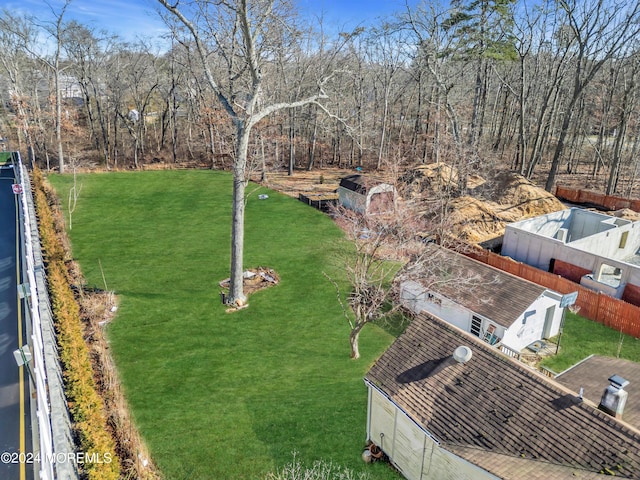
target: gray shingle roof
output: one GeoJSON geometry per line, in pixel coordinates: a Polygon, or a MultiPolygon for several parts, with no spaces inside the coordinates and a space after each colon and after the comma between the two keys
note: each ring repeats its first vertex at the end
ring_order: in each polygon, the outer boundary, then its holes
{"type": "Polygon", "coordinates": [[[576,394],[501,353],[470,335],[440,320],[421,314],[380,358],[367,374],[367,380],[382,390],[420,425],[442,443],[443,447],[503,478],[521,479],[527,472],[519,470],[526,464],[530,469],[530,463],[521,460],[541,461],[547,471],[557,469],[555,478],[564,478],[569,470],[580,477],[581,473],[610,471],[623,478],[638,478],[640,474],[640,432],[600,411],[592,403],[579,401],[576,394]],[[463,365],[450,360],[453,351],[460,345],[470,346],[474,354],[469,362],[463,365]],[[495,463],[477,460],[479,451],[494,454],[503,461],[495,463]]]}
{"type": "Polygon", "coordinates": [[[556,377],[556,381],[574,391],[579,391],[580,387],[584,387],[584,397],[597,404],[599,403],[604,389],[609,385],[608,378],[616,374],[630,381],[629,385],[625,387],[628,396],[622,418],[626,422],[630,424],[635,428],[640,428],[640,364],[627,360],[593,355],[556,377]]]}
{"type": "Polygon", "coordinates": [[[429,289],[446,297],[474,312],[494,321],[500,325],[508,328],[540,296],[548,289],[450,250],[430,243],[426,248],[426,255],[433,257],[438,257],[437,264],[446,266],[448,276],[453,280],[448,282],[427,282],[429,289]],[[460,283],[470,278],[471,287],[460,288],[460,283]]]}

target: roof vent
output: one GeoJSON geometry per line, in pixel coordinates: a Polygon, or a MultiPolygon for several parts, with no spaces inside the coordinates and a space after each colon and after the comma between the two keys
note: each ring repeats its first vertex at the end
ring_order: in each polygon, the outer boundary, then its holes
{"type": "Polygon", "coordinates": [[[472,352],[470,347],[464,346],[460,346],[456,348],[453,354],[453,359],[457,362],[462,364],[466,363],[470,360],[472,356],[472,352]]]}
{"type": "Polygon", "coordinates": [[[614,375],[608,378],[610,385],[606,387],[606,388],[603,394],[598,408],[603,411],[616,418],[621,418],[626,402],[628,394],[624,389],[630,382],[618,375],[614,375]]]}

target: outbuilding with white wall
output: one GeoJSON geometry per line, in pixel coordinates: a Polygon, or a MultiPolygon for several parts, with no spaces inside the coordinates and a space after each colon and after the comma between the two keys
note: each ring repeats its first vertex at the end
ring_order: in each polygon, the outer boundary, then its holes
{"type": "Polygon", "coordinates": [[[362,213],[373,214],[389,213],[395,210],[397,199],[397,191],[393,185],[371,178],[358,174],[343,177],[337,190],[339,203],[346,208],[362,213]]]}
{"type": "Polygon", "coordinates": [[[598,410],[596,405],[581,400],[578,395],[521,363],[509,358],[475,337],[435,317],[423,314],[417,316],[405,331],[377,361],[364,378],[368,391],[367,440],[387,455],[392,464],[409,480],[485,480],[501,478],[506,480],[587,479],[598,479],[608,474],[626,478],[636,478],[640,467],[637,430],[598,410]]]}
{"type": "Polygon", "coordinates": [[[434,244],[429,244],[425,255],[436,260],[421,274],[415,271],[411,277],[400,284],[400,296],[403,306],[416,313],[426,312],[436,316],[492,345],[503,346],[517,352],[542,339],[552,337],[558,334],[563,316],[562,295],[556,292],[434,244]]]}

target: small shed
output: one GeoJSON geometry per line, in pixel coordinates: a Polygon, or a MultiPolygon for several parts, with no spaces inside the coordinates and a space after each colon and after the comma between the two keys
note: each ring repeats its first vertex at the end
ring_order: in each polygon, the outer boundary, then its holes
{"type": "Polygon", "coordinates": [[[337,190],[340,205],[344,207],[361,213],[374,214],[389,213],[395,210],[397,199],[397,192],[394,186],[372,178],[368,178],[360,174],[354,174],[341,179],[340,184],[337,190]]]}
{"type": "Polygon", "coordinates": [[[433,260],[435,265],[423,273],[417,272],[413,275],[414,279],[402,282],[400,293],[402,304],[415,313],[429,312],[493,345],[508,348],[516,352],[544,338],[550,338],[558,334],[563,312],[561,305],[563,295],[435,244],[428,244],[424,255],[433,260]]]}

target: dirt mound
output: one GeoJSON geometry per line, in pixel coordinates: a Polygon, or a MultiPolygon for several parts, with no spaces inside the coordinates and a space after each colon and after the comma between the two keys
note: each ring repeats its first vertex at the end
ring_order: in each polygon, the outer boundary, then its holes
{"type": "MultiPolygon", "coordinates": [[[[470,195],[448,200],[452,208],[449,217],[444,222],[451,233],[473,243],[481,243],[503,235],[506,224],[528,218],[564,209],[566,208],[558,199],[522,176],[511,172],[501,172],[490,178],[484,178],[476,174],[468,176],[467,185],[470,195]]],[[[456,192],[458,185],[458,172],[456,168],[442,162],[417,166],[408,170],[401,175],[398,182],[402,197],[418,210],[426,214],[424,207],[435,198],[445,195],[446,191],[456,192]]],[[[323,194],[334,192],[343,177],[354,173],[354,170],[327,168],[313,171],[297,170],[289,177],[286,172],[274,172],[269,174],[264,185],[297,198],[299,194],[323,194]]]]}
{"type": "Polygon", "coordinates": [[[556,197],[542,188],[538,187],[521,175],[511,172],[500,172],[492,182],[493,186],[490,199],[500,205],[506,206],[501,212],[508,216],[517,215],[519,219],[532,217],[556,211],[562,210],[566,208],[556,197]]]}
{"type": "MultiPolygon", "coordinates": [[[[409,170],[399,179],[399,183],[403,186],[403,193],[405,197],[412,198],[430,192],[437,192],[457,189],[460,180],[457,168],[444,163],[434,163],[430,164],[420,165],[409,170]]],[[[467,189],[475,189],[486,183],[485,179],[479,175],[474,174],[467,176],[467,189]]]]}
{"type": "Polygon", "coordinates": [[[437,191],[449,188],[456,188],[459,180],[457,169],[443,163],[435,164],[436,163],[417,166],[408,171],[400,178],[400,182],[403,186],[403,195],[408,198],[414,197],[422,194],[428,191],[436,190],[437,191]]]}
{"type": "Polygon", "coordinates": [[[610,212],[611,215],[620,218],[632,221],[636,221],[640,220],[640,213],[636,212],[633,210],[626,208],[625,209],[621,209],[616,211],[610,212]]]}
{"type": "Polygon", "coordinates": [[[464,196],[452,200],[450,204],[451,208],[451,214],[447,220],[453,233],[461,239],[471,243],[480,243],[489,239],[497,237],[503,234],[507,221],[496,212],[489,203],[469,196],[464,196]]]}
{"type": "Polygon", "coordinates": [[[481,243],[503,235],[507,224],[521,220],[565,209],[564,205],[550,193],[538,187],[520,175],[510,172],[502,172],[481,187],[486,193],[477,197],[465,196],[452,200],[450,204],[453,210],[447,222],[451,225],[452,233],[465,240],[472,243],[481,243]]]}

